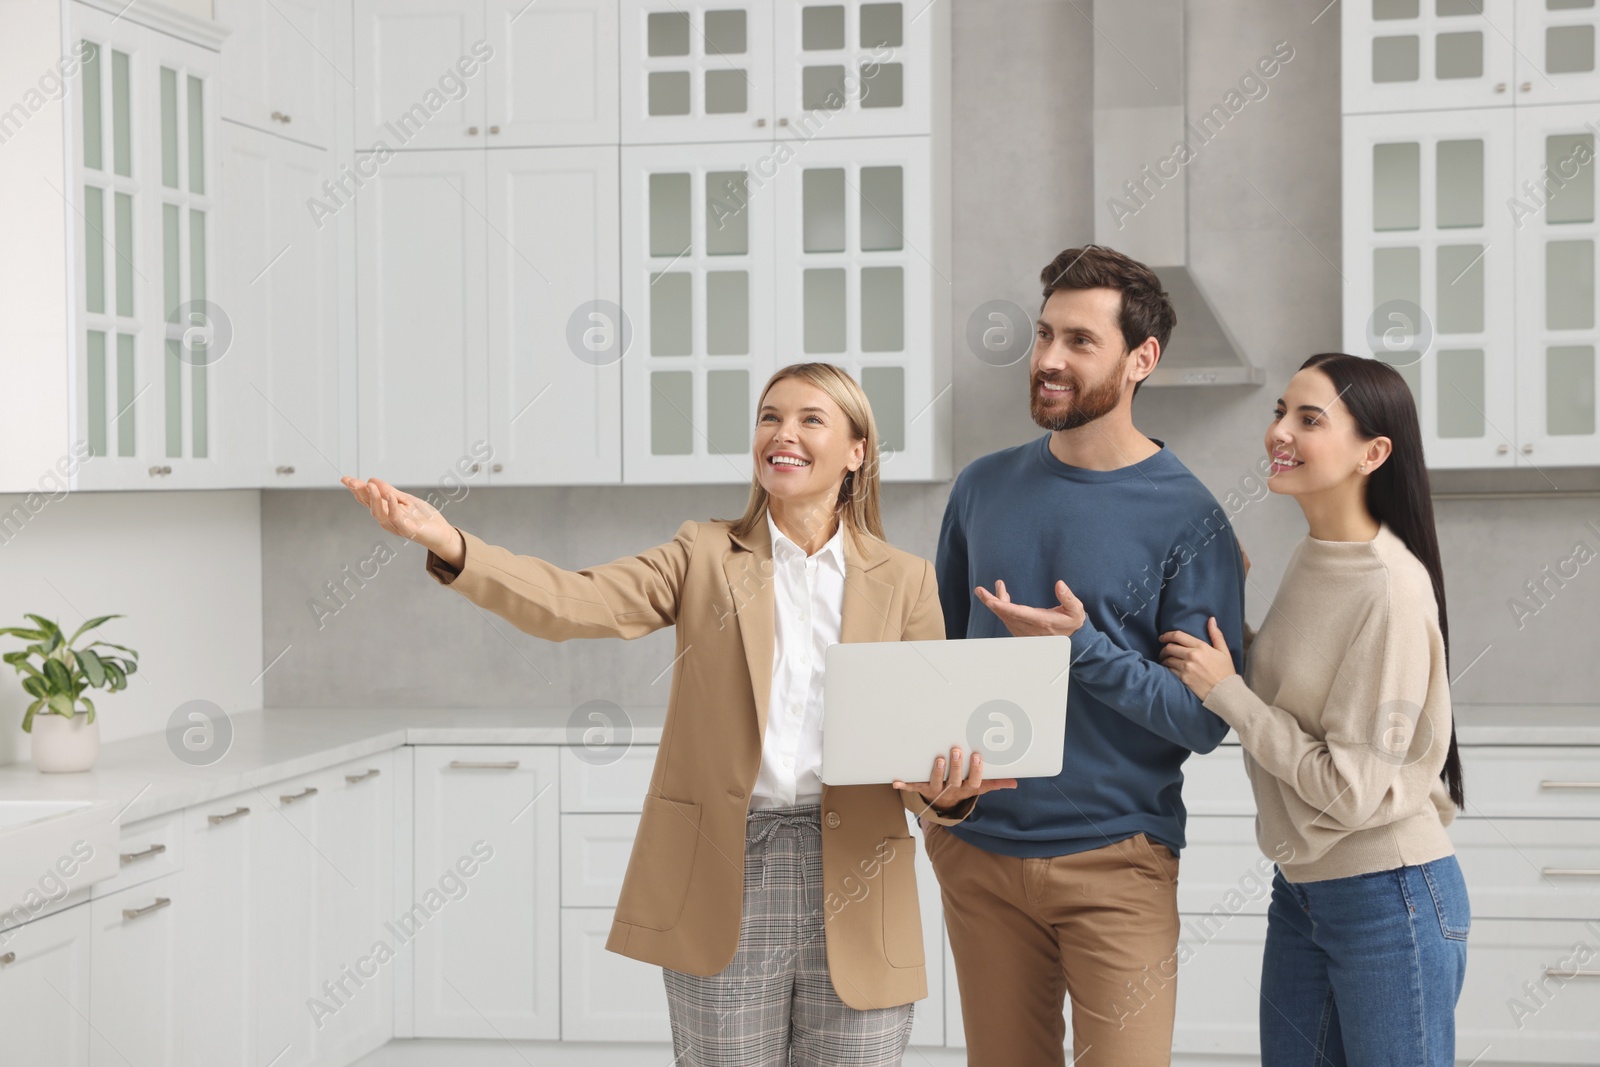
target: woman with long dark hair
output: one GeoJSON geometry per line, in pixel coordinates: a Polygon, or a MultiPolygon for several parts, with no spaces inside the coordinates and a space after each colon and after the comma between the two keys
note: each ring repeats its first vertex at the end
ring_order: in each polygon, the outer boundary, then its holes
{"type": "Polygon", "coordinates": [[[1470,903],[1446,828],[1465,801],[1449,691],[1445,592],[1417,414],[1408,386],[1393,368],[1376,360],[1329,352],[1307,359],[1279,399],[1264,442],[1272,459],[1270,490],[1295,497],[1308,520],[1308,535],[1296,546],[1269,614],[1249,649],[1246,675],[1239,676],[1213,620],[1206,640],[1176,631],[1164,634],[1163,662],[1239,735],[1258,808],[1257,835],[1262,852],[1277,859],[1261,982],[1260,1033],[1263,1065],[1446,1067],[1454,1063],[1454,1012],[1465,972],[1470,903]]]}

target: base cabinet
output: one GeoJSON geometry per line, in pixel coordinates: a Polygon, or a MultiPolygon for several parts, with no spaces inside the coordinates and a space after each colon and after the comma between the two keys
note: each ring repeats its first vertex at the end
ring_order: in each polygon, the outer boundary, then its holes
{"type": "Polygon", "coordinates": [[[180,952],[180,928],[193,904],[186,889],[182,870],[93,901],[91,905],[90,1067],[175,1067],[184,1062],[180,1030],[182,1006],[180,973],[186,961],[180,952]]]}
{"type": "Polygon", "coordinates": [[[90,1024],[92,920],[89,907],[78,905],[0,933],[0,1036],[7,1063],[59,1065],[63,1067],[87,1067],[90,1063],[90,1024]]]}

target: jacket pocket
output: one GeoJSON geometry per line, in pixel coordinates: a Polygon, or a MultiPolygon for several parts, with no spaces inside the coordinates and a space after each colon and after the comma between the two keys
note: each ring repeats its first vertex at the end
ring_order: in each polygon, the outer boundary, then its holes
{"type": "Polygon", "coordinates": [[[899,968],[922,967],[925,962],[923,939],[915,866],[916,848],[915,839],[909,836],[885,837],[879,848],[879,858],[882,864],[880,895],[885,958],[891,966],[899,968]]]}
{"type": "Polygon", "coordinates": [[[697,804],[647,795],[644,799],[641,818],[615,914],[618,922],[660,931],[671,929],[678,923],[688,894],[700,831],[701,807],[697,804]]]}

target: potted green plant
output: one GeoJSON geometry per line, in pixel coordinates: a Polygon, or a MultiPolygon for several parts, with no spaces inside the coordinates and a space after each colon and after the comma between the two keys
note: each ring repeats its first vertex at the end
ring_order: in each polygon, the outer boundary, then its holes
{"type": "Polygon", "coordinates": [[[15,636],[34,643],[23,649],[5,653],[2,658],[24,676],[22,687],[33,699],[24,716],[22,729],[32,735],[31,756],[36,767],[43,772],[70,772],[91,769],[99,753],[99,730],[93,702],[83,693],[89,688],[105,688],[113,692],[126,688],[128,676],[136,671],[138,652],[100,639],[75,649],[72,644],[82,635],[121,615],[108,615],[88,620],[67,638],[56,623],[37,615],[27,614],[36,626],[0,628],[0,636],[15,636]],[[102,647],[120,652],[122,656],[95,650],[102,647]]]}

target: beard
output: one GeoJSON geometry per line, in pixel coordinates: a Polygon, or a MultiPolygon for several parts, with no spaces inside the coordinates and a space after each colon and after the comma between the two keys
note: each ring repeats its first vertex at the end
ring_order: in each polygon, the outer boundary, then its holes
{"type": "Polygon", "coordinates": [[[1051,431],[1063,431],[1075,429],[1096,420],[1113,410],[1121,400],[1124,389],[1120,380],[1126,355],[1102,379],[1085,389],[1078,381],[1065,378],[1049,378],[1039,375],[1030,375],[1030,414],[1038,426],[1051,431]],[[1074,389],[1073,399],[1058,407],[1040,395],[1040,383],[1066,384],[1074,389]]]}

